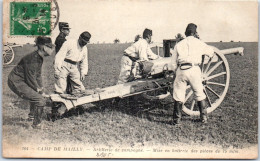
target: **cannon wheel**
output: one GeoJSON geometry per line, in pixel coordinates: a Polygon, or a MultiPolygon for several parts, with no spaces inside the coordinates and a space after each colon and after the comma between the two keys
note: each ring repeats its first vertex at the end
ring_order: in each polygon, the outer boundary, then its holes
{"type": "Polygon", "coordinates": [[[9,46],[8,45],[4,45],[3,48],[3,64],[6,65],[10,64],[14,59],[14,53],[13,49],[9,46]]]}
{"type": "MultiPolygon", "coordinates": [[[[208,58],[208,62],[203,59],[203,62],[201,66],[202,73],[202,77],[204,88],[204,92],[206,95],[207,109],[207,113],[211,113],[213,111],[220,105],[224,98],[228,90],[230,79],[230,71],[228,62],[223,54],[217,49],[215,49],[215,54],[213,58],[208,58]]],[[[191,89],[190,85],[188,85],[186,91],[185,102],[184,100],[183,106],[183,110],[186,114],[195,116],[200,114],[198,109],[197,104],[194,98],[194,94],[192,89],[191,89]]]]}

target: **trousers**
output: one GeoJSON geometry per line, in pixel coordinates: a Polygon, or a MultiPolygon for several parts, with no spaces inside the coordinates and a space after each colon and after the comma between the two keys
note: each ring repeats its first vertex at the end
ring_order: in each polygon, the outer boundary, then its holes
{"type": "Polygon", "coordinates": [[[32,105],[36,106],[41,107],[45,106],[46,102],[44,97],[40,94],[27,85],[24,81],[17,81],[13,82],[12,80],[8,79],[8,85],[11,90],[20,97],[24,99],[29,101],[31,105],[32,105]]]}
{"type": "Polygon", "coordinates": [[[64,61],[60,72],[59,74],[59,78],[56,79],[55,86],[55,92],[60,93],[64,93],[66,92],[67,82],[67,77],[70,76],[70,80],[71,86],[73,91],[78,92],[82,91],[80,90],[85,90],[85,88],[83,84],[80,79],[80,73],[78,69],[77,65],[69,63],[64,61]]]}
{"type": "Polygon", "coordinates": [[[174,83],[173,96],[174,100],[184,103],[185,99],[185,98],[187,83],[189,83],[194,93],[195,97],[195,98],[197,101],[201,101],[205,99],[206,97],[206,96],[203,90],[204,87],[203,87],[201,75],[201,70],[199,66],[194,66],[189,69],[185,70],[181,70],[178,66],[176,73],[176,77],[174,81],[174,83]]]}
{"type": "Polygon", "coordinates": [[[123,55],[123,56],[121,60],[121,67],[119,76],[118,83],[119,84],[125,83],[130,81],[134,78],[132,76],[131,78],[132,68],[133,64],[134,66],[134,62],[127,56],[123,55]]]}

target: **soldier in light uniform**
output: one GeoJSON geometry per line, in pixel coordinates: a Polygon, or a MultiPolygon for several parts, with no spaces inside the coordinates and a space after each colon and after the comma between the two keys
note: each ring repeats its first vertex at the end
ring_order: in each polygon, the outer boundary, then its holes
{"type": "Polygon", "coordinates": [[[132,71],[134,64],[137,60],[146,61],[159,58],[159,56],[153,53],[151,49],[150,48],[149,43],[151,43],[152,35],[152,30],[148,29],[145,29],[143,33],[143,38],[141,38],[129,47],[124,51],[124,54],[121,60],[121,69],[119,77],[118,84],[125,83],[133,80],[132,76],[131,78],[132,71]]]}
{"type": "Polygon", "coordinates": [[[88,51],[87,46],[86,46],[91,37],[91,35],[88,31],[84,32],[80,35],[78,40],[69,40],[64,43],[60,50],[56,55],[55,57],[55,61],[54,65],[56,82],[55,85],[55,92],[58,93],[65,93],[67,84],[67,77],[70,76],[71,81],[74,92],[80,92],[81,90],[85,90],[85,88],[82,83],[82,82],[85,78],[88,72],[88,51]],[[79,71],[78,68],[78,64],[79,66],[79,71]]]}
{"type": "Polygon", "coordinates": [[[30,102],[30,108],[29,119],[33,120],[32,128],[41,128],[42,116],[44,108],[46,104],[45,98],[46,96],[43,91],[43,85],[41,75],[41,70],[44,59],[44,57],[49,56],[54,52],[54,44],[52,44],[51,38],[40,36],[36,38],[36,45],[38,49],[22,58],[16,67],[14,67],[8,77],[8,85],[12,91],[20,97],[30,102]]]}
{"type": "Polygon", "coordinates": [[[173,55],[172,56],[175,67],[177,68],[176,72],[176,76],[173,87],[174,85],[173,97],[175,101],[174,107],[173,120],[173,124],[179,124],[181,120],[181,111],[182,105],[185,100],[185,95],[187,83],[191,84],[191,87],[194,92],[196,101],[197,101],[200,113],[201,122],[205,123],[207,122],[207,118],[206,101],[205,103],[206,96],[203,90],[202,78],[201,74],[201,70],[199,66],[202,60],[202,55],[208,55],[209,57],[213,57],[214,52],[213,48],[209,46],[205,43],[198,39],[197,34],[197,26],[191,22],[187,27],[185,32],[186,38],[178,43],[175,47],[173,51],[173,55]]]}

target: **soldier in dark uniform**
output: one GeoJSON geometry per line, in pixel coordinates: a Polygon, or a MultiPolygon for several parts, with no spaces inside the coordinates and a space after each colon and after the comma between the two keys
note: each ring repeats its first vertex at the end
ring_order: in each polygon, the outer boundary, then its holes
{"type": "MultiPolygon", "coordinates": [[[[57,54],[65,41],[66,41],[66,36],[68,36],[70,32],[70,28],[68,23],[66,22],[59,22],[59,28],[60,32],[55,41],[56,48],[55,46],[56,54],[57,54]]],[[[70,94],[72,93],[72,89],[70,79],[70,77],[67,77],[67,86],[66,91],[69,95],[70,94]]]]}
{"type": "Polygon", "coordinates": [[[54,52],[54,46],[52,43],[51,38],[40,36],[36,38],[36,45],[39,49],[23,57],[18,64],[11,72],[8,77],[8,85],[11,90],[20,97],[24,99],[29,100],[30,104],[30,109],[29,118],[33,119],[33,123],[32,128],[41,128],[41,123],[42,119],[43,109],[46,103],[44,96],[46,96],[43,91],[43,87],[41,75],[41,70],[44,58],[44,57],[49,56],[54,52]]]}
{"type": "Polygon", "coordinates": [[[58,53],[58,52],[62,46],[63,44],[66,40],[66,36],[68,36],[70,32],[69,24],[66,22],[60,22],[59,24],[59,28],[60,32],[55,41],[56,48],[55,46],[56,53],[58,53]]]}

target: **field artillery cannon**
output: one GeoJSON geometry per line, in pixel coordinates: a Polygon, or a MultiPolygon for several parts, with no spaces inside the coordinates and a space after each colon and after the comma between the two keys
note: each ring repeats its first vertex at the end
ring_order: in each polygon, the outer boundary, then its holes
{"type": "MultiPolygon", "coordinates": [[[[159,59],[146,62],[138,62],[134,69],[133,76],[134,74],[134,80],[123,84],[119,84],[101,89],[97,89],[81,93],[77,95],[57,94],[52,94],[50,99],[54,102],[60,102],[64,104],[68,110],[72,108],[80,105],[104,100],[118,97],[122,98],[140,94],[144,94],[147,98],[152,99],[160,99],[164,98],[169,95],[172,90],[172,84],[174,80],[174,74],[171,60],[172,61],[171,57],[164,57],[159,59]]],[[[208,106],[207,111],[209,113],[213,111],[220,105],[224,98],[227,92],[229,86],[230,76],[230,71],[228,63],[224,55],[235,54],[243,55],[243,48],[241,47],[229,49],[219,50],[214,47],[215,55],[211,58],[203,57],[202,62],[200,66],[202,71],[204,90],[207,98],[207,102],[208,106]]],[[[199,115],[199,111],[196,105],[196,102],[193,97],[193,92],[188,84],[186,91],[186,96],[185,101],[183,105],[183,111],[189,115],[199,115]]]]}

